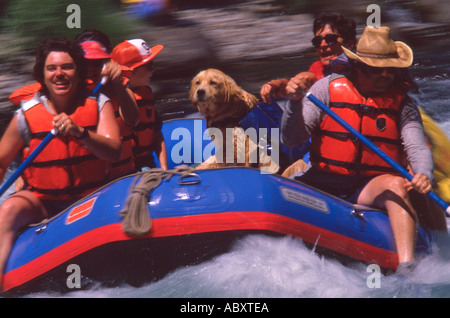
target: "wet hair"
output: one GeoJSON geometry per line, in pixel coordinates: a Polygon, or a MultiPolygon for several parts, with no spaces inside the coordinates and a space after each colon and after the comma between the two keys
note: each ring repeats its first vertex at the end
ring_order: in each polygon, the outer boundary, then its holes
{"type": "Polygon", "coordinates": [[[112,49],[111,43],[109,37],[104,33],[98,30],[94,29],[88,29],[77,35],[74,40],[78,43],[81,44],[82,42],[89,41],[96,41],[100,43],[107,49],[108,53],[111,53],[112,49]]]}
{"type": "Polygon", "coordinates": [[[83,51],[77,42],[64,39],[52,38],[50,39],[44,39],[41,43],[37,51],[35,63],[33,69],[33,78],[37,81],[45,88],[44,77],[44,69],[46,60],[48,56],[52,52],[66,52],[70,55],[73,60],[76,67],[76,71],[80,80],[84,80],[87,74],[87,64],[84,55],[83,51]]]}
{"type": "Polygon", "coordinates": [[[330,25],[332,29],[337,31],[339,34],[343,36],[343,40],[345,44],[348,43],[356,44],[356,23],[351,19],[346,18],[342,14],[338,13],[323,13],[317,17],[314,21],[313,26],[313,31],[315,35],[319,30],[323,29],[326,25],[330,25]]]}

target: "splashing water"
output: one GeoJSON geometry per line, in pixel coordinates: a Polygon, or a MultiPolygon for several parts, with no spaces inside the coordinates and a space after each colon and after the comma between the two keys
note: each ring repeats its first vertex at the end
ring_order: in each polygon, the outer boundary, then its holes
{"type": "Polygon", "coordinates": [[[371,288],[369,283],[371,272],[367,270],[367,265],[358,263],[349,267],[342,265],[339,261],[320,256],[303,244],[301,240],[290,237],[273,237],[262,235],[249,235],[237,241],[230,252],[198,265],[179,268],[159,281],[138,288],[127,286],[112,288],[103,288],[99,287],[86,291],[77,291],[62,295],[43,293],[29,295],[26,297],[40,297],[127,298],[286,298],[382,298],[411,298],[448,297],[450,293],[450,241],[446,236],[436,245],[432,254],[421,260],[408,278],[396,275],[380,275],[378,288],[371,288]]]}

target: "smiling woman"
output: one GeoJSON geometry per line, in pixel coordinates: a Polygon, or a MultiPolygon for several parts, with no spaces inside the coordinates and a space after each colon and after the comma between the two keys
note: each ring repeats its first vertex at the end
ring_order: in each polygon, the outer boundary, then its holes
{"type": "Polygon", "coordinates": [[[32,99],[22,104],[0,141],[0,180],[4,177],[5,172],[19,151],[23,150],[23,159],[27,158],[41,143],[44,137],[55,127],[60,133],[42,151],[38,157],[24,171],[25,190],[19,191],[4,201],[0,209],[0,283],[4,268],[17,233],[22,227],[53,215],[63,209],[74,201],[90,193],[106,182],[107,160],[117,160],[121,153],[121,144],[117,125],[111,103],[104,95],[88,97],[84,89],[84,81],[86,74],[86,66],[82,51],[78,44],[67,40],[51,39],[43,41],[39,47],[33,72],[35,78],[43,87],[32,99]]]}
{"type": "MultiPolygon", "coordinates": [[[[343,52],[342,45],[352,50],[356,42],[356,23],[352,20],[345,17],[337,13],[331,13],[329,14],[322,14],[315,19],[313,25],[313,30],[314,36],[311,42],[316,49],[319,60],[313,63],[306,72],[301,72],[295,76],[296,80],[296,85],[304,91],[308,90],[314,82],[331,73],[330,62],[338,57],[343,52]]],[[[263,101],[267,103],[271,103],[271,95],[275,98],[287,98],[286,86],[289,79],[278,79],[273,80],[261,86],[260,94],[263,101]]],[[[304,96],[300,94],[297,98],[299,99],[304,96]]]]}

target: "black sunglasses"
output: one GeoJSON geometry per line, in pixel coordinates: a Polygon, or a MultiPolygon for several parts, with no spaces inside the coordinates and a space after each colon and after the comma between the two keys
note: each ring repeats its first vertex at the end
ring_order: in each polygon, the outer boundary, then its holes
{"type": "Polygon", "coordinates": [[[389,73],[392,74],[396,74],[397,70],[397,68],[391,67],[374,67],[367,65],[363,63],[358,63],[363,71],[369,72],[372,74],[377,75],[382,74],[385,70],[389,73]]]}
{"type": "Polygon", "coordinates": [[[311,41],[313,45],[315,48],[319,48],[323,40],[325,40],[326,43],[331,46],[337,43],[338,38],[342,38],[342,36],[335,34],[328,34],[323,37],[321,36],[315,36],[311,41]]]}

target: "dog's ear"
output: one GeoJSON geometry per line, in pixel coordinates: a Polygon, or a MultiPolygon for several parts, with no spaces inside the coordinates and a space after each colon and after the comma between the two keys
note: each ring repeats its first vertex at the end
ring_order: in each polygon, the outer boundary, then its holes
{"type": "Polygon", "coordinates": [[[224,97],[224,102],[225,104],[229,104],[232,100],[233,97],[232,86],[229,81],[226,80],[224,83],[223,89],[224,97]]]}
{"type": "Polygon", "coordinates": [[[232,100],[233,103],[238,104],[244,105],[245,107],[249,109],[253,108],[257,104],[258,100],[257,97],[252,94],[251,94],[244,90],[240,87],[236,85],[232,88],[231,96],[232,100]]]}
{"type": "Polygon", "coordinates": [[[233,105],[233,115],[241,119],[241,118],[245,117],[252,107],[253,108],[257,103],[257,98],[253,95],[247,92],[240,87],[236,86],[234,93],[231,94],[231,99],[230,104],[233,105]]]}
{"type": "Polygon", "coordinates": [[[197,107],[197,103],[195,98],[196,84],[196,83],[198,79],[198,75],[191,80],[190,90],[189,93],[189,97],[194,108],[196,108],[197,107]]]}
{"type": "Polygon", "coordinates": [[[223,83],[224,103],[228,105],[232,101],[238,87],[236,83],[231,77],[227,75],[222,72],[219,72],[222,74],[223,78],[223,83]]]}

